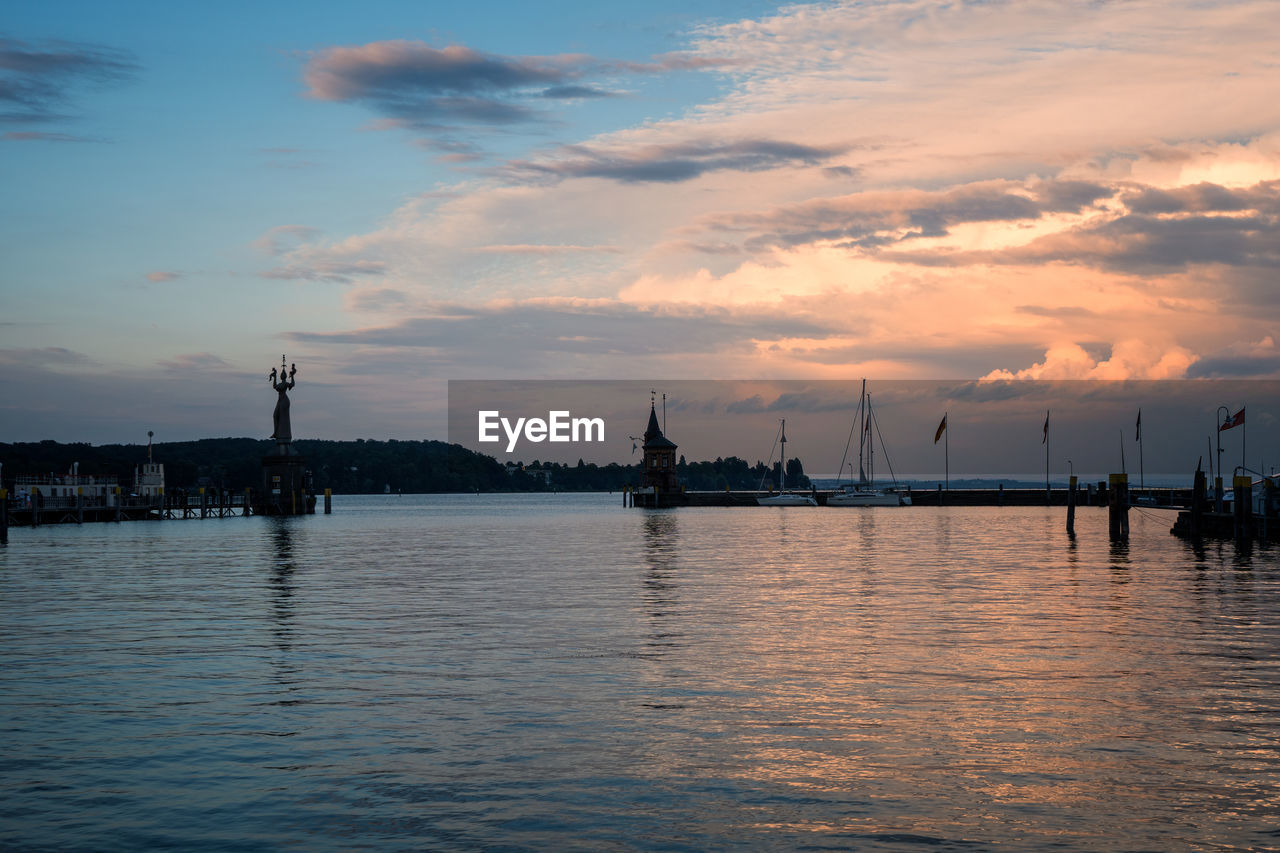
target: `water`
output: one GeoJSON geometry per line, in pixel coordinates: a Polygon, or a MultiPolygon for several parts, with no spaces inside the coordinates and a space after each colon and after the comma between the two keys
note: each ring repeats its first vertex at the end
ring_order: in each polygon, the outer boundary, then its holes
{"type": "Polygon", "coordinates": [[[1130,547],[1109,545],[1102,510],[1081,508],[1075,542],[1065,537],[1062,508],[955,508],[622,510],[620,495],[338,497],[332,517],[122,523],[15,530],[0,552],[1,848],[24,850],[1263,850],[1280,848],[1280,556],[1275,548],[1192,547],[1168,535],[1169,514],[1135,513],[1130,547]]]}

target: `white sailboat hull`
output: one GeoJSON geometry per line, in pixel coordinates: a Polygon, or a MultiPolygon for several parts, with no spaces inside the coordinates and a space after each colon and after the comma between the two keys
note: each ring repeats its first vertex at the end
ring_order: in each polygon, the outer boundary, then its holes
{"type": "Polygon", "coordinates": [[[874,491],[856,491],[832,494],[827,501],[827,506],[843,507],[858,506],[899,506],[909,503],[909,499],[896,492],[874,491]]]}
{"type": "Polygon", "coordinates": [[[756,498],[759,506],[818,506],[816,501],[812,496],[797,494],[785,493],[756,498]]]}

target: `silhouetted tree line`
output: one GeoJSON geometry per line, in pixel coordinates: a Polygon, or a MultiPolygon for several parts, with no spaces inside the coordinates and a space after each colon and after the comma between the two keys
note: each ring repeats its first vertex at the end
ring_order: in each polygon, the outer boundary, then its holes
{"type": "MultiPolygon", "coordinates": [[[[778,488],[780,480],[780,463],[776,462],[769,466],[759,460],[752,466],[746,460],[733,456],[710,461],[687,463],[683,454],[677,463],[677,476],[687,489],[696,491],[717,490],[754,490],[762,486],[778,488]]],[[[793,458],[787,461],[786,487],[800,489],[809,488],[810,482],[799,459],[793,458]]]]}
{"type": "MultiPolygon", "coordinates": [[[[338,494],[367,494],[387,491],[410,493],[477,491],[611,491],[640,483],[640,460],[628,465],[610,464],[534,462],[507,466],[486,455],[439,441],[364,440],[338,441],[298,439],[293,443],[312,471],[317,489],[330,488],[338,494]]],[[[240,437],[154,444],[153,460],[165,464],[166,483],[173,487],[214,486],[233,490],[261,486],[261,458],[274,450],[275,442],[240,437]]],[[[114,476],[125,490],[132,484],[134,468],[147,460],[146,445],[95,445],[47,440],[36,443],[0,444],[0,461],[6,482],[16,475],[63,475],[78,461],[81,476],[114,476]]],[[[681,483],[689,490],[756,489],[763,480],[777,487],[780,464],[749,463],[734,456],[706,462],[687,463],[682,455],[676,469],[681,483]]],[[[787,461],[787,487],[809,488],[809,481],[798,458],[787,461]]]]}

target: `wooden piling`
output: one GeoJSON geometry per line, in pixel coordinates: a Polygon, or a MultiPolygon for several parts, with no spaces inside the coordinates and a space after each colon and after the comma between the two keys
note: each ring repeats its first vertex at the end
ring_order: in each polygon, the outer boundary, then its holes
{"type": "Polygon", "coordinates": [[[1074,527],[1077,489],[1077,478],[1074,474],[1069,477],[1069,484],[1067,498],[1067,511],[1066,532],[1073,537],[1075,533],[1074,527]]]}
{"type": "Polygon", "coordinates": [[[329,515],[332,511],[332,488],[325,488],[324,493],[324,514],[329,515]]]}
{"type": "Polygon", "coordinates": [[[244,502],[242,514],[244,516],[249,516],[251,511],[251,491],[249,487],[244,488],[244,502]]]}
{"type": "Polygon", "coordinates": [[[1198,469],[1194,475],[1192,501],[1189,519],[1189,534],[1193,537],[1200,537],[1203,527],[1203,516],[1206,510],[1207,502],[1207,478],[1202,470],[1198,469]]]}
{"type": "Polygon", "coordinates": [[[75,498],[76,518],[76,522],[78,525],[83,523],[83,487],[77,486],[75,498]]]}
{"type": "Polygon", "coordinates": [[[8,540],[8,493],[7,489],[0,488],[0,544],[7,544],[8,540]]]}
{"type": "Polygon", "coordinates": [[[1109,511],[1109,535],[1112,540],[1118,540],[1127,539],[1129,535],[1129,498],[1127,474],[1109,474],[1108,483],[1109,511]]]}
{"type": "Polygon", "coordinates": [[[1262,541],[1268,541],[1269,531],[1269,521],[1276,503],[1277,488],[1280,484],[1275,477],[1268,477],[1263,479],[1263,499],[1261,517],[1261,537],[1262,541]]]}
{"type": "Polygon", "coordinates": [[[1235,538],[1239,540],[1252,536],[1252,487],[1251,478],[1247,475],[1235,475],[1233,479],[1233,499],[1232,503],[1235,538]]]}
{"type": "Polygon", "coordinates": [[[38,527],[40,523],[40,510],[43,502],[43,498],[39,488],[32,487],[30,494],[31,516],[31,527],[38,527]]]}
{"type": "Polygon", "coordinates": [[[121,520],[122,508],[122,494],[121,487],[115,485],[114,490],[115,503],[113,521],[117,523],[121,520]]]}
{"type": "Polygon", "coordinates": [[[207,516],[208,504],[208,497],[206,487],[199,487],[200,503],[200,518],[204,520],[207,516]]]}

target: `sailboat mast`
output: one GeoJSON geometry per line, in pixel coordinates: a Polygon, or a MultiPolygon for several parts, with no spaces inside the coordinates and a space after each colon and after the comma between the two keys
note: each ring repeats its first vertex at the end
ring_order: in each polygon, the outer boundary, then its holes
{"type": "Polygon", "coordinates": [[[874,420],[871,407],[870,399],[870,395],[867,395],[866,407],[867,411],[867,437],[868,459],[868,478],[869,484],[874,485],[874,463],[873,430],[874,420]]]}
{"type": "Polygon", "coordinates": [[[864,377],[862,384],[862,388],[859,409],[860,418],[859,423],[859,481],[864,483],[866,479],[863,456],[863,453],[866,440],[866,381],[864,377]]]}
{"type": "Polygon", "coordinates": [[[780,464],[780,469],[779,492],[785,491],[785,466],[786,462],[785,449],[786,440],[785,431],[785,419],[781,420],[781,435],[780,442],[781,448],[780,455],[781,459],[780,464]]]}

